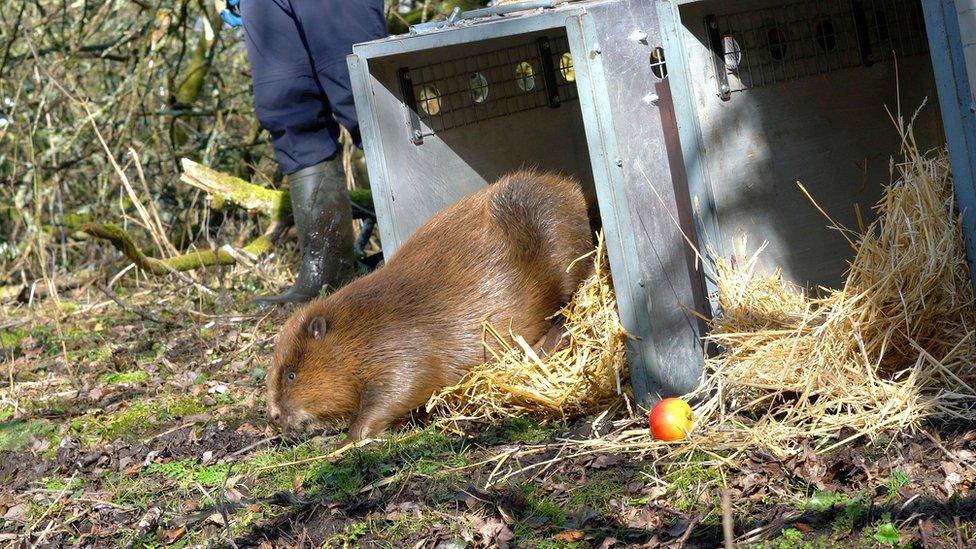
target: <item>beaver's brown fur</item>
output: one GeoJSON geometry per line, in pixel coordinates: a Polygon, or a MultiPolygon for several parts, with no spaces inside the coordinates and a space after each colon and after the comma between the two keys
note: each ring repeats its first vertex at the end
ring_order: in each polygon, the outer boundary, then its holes
{"type": "Polygon", "coordinates": [[[519,334],[531,342],[543,336],[551,324],[548,319],[567,303],[590,269],[591,261],[574,261],[592,250],[593,242],[584,197],[577,182],[551,174],[519,170],[447,208],[426,222],[381,268],[353,282],[329,296],[309,303],[291,316],[279,334],[273,363],[268,375],[268,400],[271,417],[289,425],[332,423],[352,418],[349,435],[352,440],[375,436],[425,402],[437,390],[457,382],[473,366],[484,362],[483,323],[486,319],[502,332],[519,334]]]}

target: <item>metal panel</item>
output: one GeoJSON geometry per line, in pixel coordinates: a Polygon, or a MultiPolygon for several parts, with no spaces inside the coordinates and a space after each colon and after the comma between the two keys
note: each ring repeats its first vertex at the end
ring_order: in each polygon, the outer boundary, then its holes
{"type": "MultiPolygon", "coordinates": [[[[971,95],[971,86],[968,79],[956,9],[953,0],[922,0],[932,53],[931,57],[935,73],[953,174],[956,199],[962,218],[964,237],[971,273],[976,273],[976,103],[971,95]]],[[[976,290],[976,277],[972,284],[976,290]]]]}
{"type": "Polygon", "coordinates": [[[389,166],[385,160],[384,137],[380,131],[375,100],[377,82],[370,73],[367,60],[354,53],[346,57],[349,68],[352,87],[362,141],[368,144],[364,149],[364,154],[367,165],[374,207],[377,216],[381,242],[398,247],[399,242],[391,224],[388,220],[392,220],[393,216],[389,166]]]}
{"type": "Polygon", "coordinates": [[[582,52],[573,49],[596,186],[608,244],[608,254],[624,327],[642,338],[631,343],[631,373],[635,393],[645,405],[660,396],[681,394],[693,389],[699,380],[703,363],[700,323],[694,312],[704,310],[704,297],[693,253],[681,234],[694,235],[677,131],[670,110],[671,93],[666,82],[652,72],[651,53],[660,42],[655,8],[643,1],[622,1],[616,4],[591,7],[569,27],[571,47],[581,46],[582,52]],[[665,119],[671,120],[668,136],[665,130],[665,119]]]}

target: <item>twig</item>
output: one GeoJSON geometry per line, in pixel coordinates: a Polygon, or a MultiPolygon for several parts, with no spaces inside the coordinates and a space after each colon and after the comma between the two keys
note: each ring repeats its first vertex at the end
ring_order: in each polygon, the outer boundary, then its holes
{"type": "Polygon", "coordinates": [[[722,521],[724,541],[726,549],[731,549],[735,548],[731,496],[729,489],[725,488],[721,492],[722,521]]]}
{"type": "Polygon", "coordinates": [[[77,471],[72,475],[68,481],[60,491],[58,495],[52,503],[47,508],[41,516],[35,521],[33,525],[26,530],[29,533],[36,529],[39,524],[44,520],[53,509],[61,500],[68,491],[77,475],[77,471]]]}
{"type": "Polygon", "coordinates": [[[167,430],[161,433],[152,436],[141,441],[145,444],[162,437],[177,431],[193,426],[197,422],[189,422],[167,430]]]}
{"type": "Polygon", "coordinates": [[[957,465],[967,468],[976,473],[976,466],[973,465],[956,457],[939,441],[926,431],[922,430],[922,433],[946,455],[951,460],[957,465]]]}
{"type": "Polygon", "coordinates": [[[238,456],[243,454],[257,447],[276,440],[280,438],[280,435],[275,435],[256,442],[249,445],[237,451],[232,454],[234,456],[238,456]]]}
{"type": "Polygon", "coordinates": [[[700,515],[692,518],[689,523],[685,531],[681,537],[677,541],[677,546],[679,549],[683,548],[685,544],[690,537],[694,529],[701,520],[702,517],[700,515]]]}
{"type": "Polygon", "coordinates": [[[226,532],[230,545],[236,549],[238,547],[234,541],[232,533],[230,529],[229,518],[226,510],[224,506],[218,504],[211,494],[198,482],[194,480],[195,485],[204,495],[218,511],[220,513],[222,520],[225,533],[226,532]]]}

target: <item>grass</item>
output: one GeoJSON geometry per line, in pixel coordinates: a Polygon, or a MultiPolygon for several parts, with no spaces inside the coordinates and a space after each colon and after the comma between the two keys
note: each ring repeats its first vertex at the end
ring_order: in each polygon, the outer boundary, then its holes
{"type": "Polygon", "coordinates": [[[0,423],[0,451],[20,451],[27,445],[31,437],[47,437],[52,440],[56,437],[57,429],[53,423],[45,420],[7,420],[0,423]]]}
{"type": "Polygon", "coordinates": [[[230,464],[219,464],[207,466],[200,466],[193,460],[180,460],[164,463],[153,463],[145,469],[144,474],[159,474],[186,485],[194,481],[205,487],[218,487],[223,485],[229,475],[231,468],[230,464]]]}
{"type": "Polygon", "coordinates": [[[600,472],[589,478],[587,482],[572,490],[569,499],[569,505],[575,507],[586,507],[601,511],[606,509],[611,499],[619,496],[623,488],[620,482],[612,472],[600,472]]]}
{"type": "MultiPolygon", "coordinates": [[[[705,463],[711,458],[704,454],[696,452],[689,456],[688,463],[672,468],[663,478],[668,484],[668,497],[673,499],[675,508],[682,511],[689,511],[700,505],[699,500],[702,494],[706,492],[711,485],[721,481],[721,473],[717,467],[710,467],[705,463]]],[[[714,514],[710,513],[710,517],[714,514]]]]}
{"type": "Polygon", "coordinates": [[[341,546],[343,548],[355,546],[355,542],[368,532],[369,525],[366,521],[355,522],[346,526],[342,532],[336,534],[323,545],[329,547],[341,546]]]}
{"type": "Polygon", "coordinates": [[[20,342],[27,337],[31,333],[26,328],[20,327],[14,327],[0,330],[0,348],[14,348],[19,346],[20,342]]]}

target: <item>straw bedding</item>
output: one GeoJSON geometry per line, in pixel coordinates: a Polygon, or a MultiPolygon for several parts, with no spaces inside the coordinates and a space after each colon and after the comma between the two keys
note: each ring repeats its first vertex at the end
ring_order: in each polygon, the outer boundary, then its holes
{"type": "Polygon", "coordinates": [[[539,357],[533,352],[529,343],[516,334],[513,338],[519,346],[512,347],[495,327],[485,324],[485,340],[497,343],[503,351],[497,352],[494,345],[485,345],[492,357],[488,363],[470,372],[458,385],[447,388],[431,397],[426,409],[449,423],[466,419],[499,420],[508,417],[529,415],[542,419],[568,417],[593,411],[615,399],[621,388],[626,372],[624,353],[625,332],[619,322],[602,236],[594,253],[578,261],[594,261],[594,273],[581,284],[571,302],[558,313],[564,317],[567,335],[562,346],[550,355],[539,357]]]}
{"type": "MultiPolygon", "coordinates": [[[[780,275],[756,273],[756,256],[737,268],[717,259],[715,271],[722,314],[712,322],[709,337],[723,352],[706,361],[706,376],[692,396],[698,421],[687,447],[742,450],[760,445],[778,454],[791,452],[801,439],[815,439],[821,448],[883,433],[907,432],[932,417],[976,420],[976,317],[958,216],[955,210],[948,156],[944,149],[921,154],[908,127],[903,130],[903,160],[891,164],[892,180],[877,207],[878,218],[862,235],[839,226],[856,250],[845,284],[840,289],[822,289],[816,297],[782,279],[780,275]]],[[[528,414],[542,419],[601,411],[619,390],[625,333],[617,321],[609,275],[601,247],[596,256],[597,273],[587,281],[565,311],[572,344],[549,358],[537,359],[523,342],[470,373],[458,386],[446,389],[431,400],[427,407],[443,420],[489,419],[528,414]]],[[[620,422],[612,435],[584,444],[590,451],[603,446],[616,451],[641,452],[664,444],[652,440],[638,417],[620,422]]]]}
{"type": "Polygon", "coordinates": [[[973,335],[976,317],[958,216],[954,209],[951,172],[944,148],[924,155],[917,148],[910,127],[903,131],[903,159],[891,165],[892,179],[877,206],[878,218],[862,235],[837,227],[848,235],[856,252],[843,288],[826,290],[821,297],[811,297],[777,275],[761,276],[754,272],[755,257],[737,270],[720,260],[717,264],[722,316],[713,321],[709,338],[723,348],[723,353],[707,362],[707,377],[695,395],[703,398],[703,432],[738,423],[753,441],[784,453],[801,437],[811,437],[824,443],[916,427],[929,417],[976,419],[976,342],[973,335]]]}

